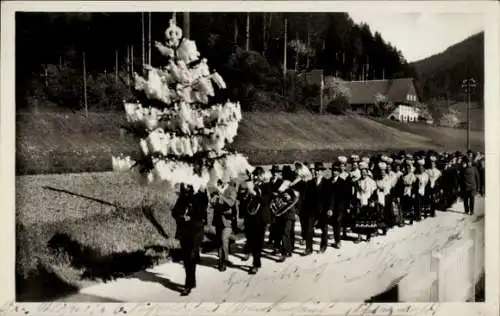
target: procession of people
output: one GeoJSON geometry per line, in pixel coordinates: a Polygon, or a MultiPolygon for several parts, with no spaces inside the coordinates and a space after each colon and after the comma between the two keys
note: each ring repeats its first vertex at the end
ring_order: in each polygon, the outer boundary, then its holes
{"type": "Polygon", "coordinates": [[[437,211],[445,211],[460,198],[463,202],[465,214],[474,215],[474,200],[477,193],[484,195],[485,187],[484,154],[471,152],[439,153],[434,151],[407,153],[403,151],[389,155],[381,154],[363,158],[358,155],[336,157],[328,169],[323,162],[312,163],[299,162],[281,167],[275,165],[268,171],[258,166],[241,182],[219,183],[215,192],[200,191],[195,193],[188,185],[182,191],[172,213],[178,224],[177,236],[181,242],[182,259],[186,272],[186,283],[181,295],[188,295],[196,285],[195,272],[199,256],[203,227],[208,224],[208,207],[214,211],[212,223],[216,230],[216,239],[218,243],[219,271],[225,271],[230,264],[230,237],[239,230],[238,222],[243,222],[245,241],[242,260],[247,262],[252,256],[252,264],[248,274],[256,274],[261,267],[263,250],[268,247],[281,263],[293,255],[297,243],[305,246],[305,250],[298,255],[308,256],[313,253],[313,239],[316,228],[321,231],[319,254],[327,251],[330,245],[339,250],[343,241],[351,239],[356,243],[369,241],[374,237],[387,234],[392,228],[410,225],[427,217],[435,217],[437,211]],[[300,239],[295,236],[296,220],[301,224],[300,239]],[[331,226],[333,230],[333,243],[328,235],[331,226]]]}

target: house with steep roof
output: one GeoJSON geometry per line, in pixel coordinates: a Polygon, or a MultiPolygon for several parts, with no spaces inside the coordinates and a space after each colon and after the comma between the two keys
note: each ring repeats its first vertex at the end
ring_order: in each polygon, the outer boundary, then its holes
{"type": "Polygon", "coordinates": [[[344,82],[350,91],[351,96],[350,103],[352,110],[361,114],[373,114],[375,109],[375,95],[380,94],[385,96],[392,102],[394,109],[388,118],[401,121],[417,121],[419,117],[418,108],[415,106],[420,100],[415,84],[414,78],[400,78],[398,79],[375,80],[357,81],[350,81],[344,82]]]}

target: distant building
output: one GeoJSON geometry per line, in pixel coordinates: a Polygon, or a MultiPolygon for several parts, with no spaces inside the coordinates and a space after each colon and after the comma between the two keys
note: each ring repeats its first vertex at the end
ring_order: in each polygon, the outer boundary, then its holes
{"type": "Polygon", "coordinates": [[[392,103],[395,108],[393,112],[388,116],[392,119],[403,121],[418,121],[418,110],[415,106],[420,100],[416,88],[414,78],[401,78],[399,79],[376,80],[358,81],[347,81],[346,84],[349,87],[351,96],[350,105],[352,110],[361,114],[373,114],[375,109],[375,95],[381,94],[387,97],[392,103]]]}
{"type": "Polygon", "coordinates": [[[413,106],[411,106],[400,104],[393,111],[388,117],[388,118],[393,120],[397,120],[401,122],[414,122],[418,121],[419,117],[419,112],[417,108],[413,106]]]}

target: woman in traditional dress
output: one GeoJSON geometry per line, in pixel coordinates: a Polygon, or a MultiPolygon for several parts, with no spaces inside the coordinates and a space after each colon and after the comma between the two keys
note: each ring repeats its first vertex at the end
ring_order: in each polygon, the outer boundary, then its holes
{"type": "Polygon", "coordinates": [[[422,158],[417,161],[417,165],[415,171],[415,175],[417,179],[417,186],[418,184],[417,192],[415,196],[415,220],[420,221],[425,213],[427,208],[428,202],[427,204],[426,188],[428,184],[429,180],[428,173],[424,170],[425,160],[422,158]]]}
{"type": "Polygon", "coordinates": [[[415,205],[414,201],[415,199],[417,179],[413,171],[413,161],[408,158],[405,162],[403,169],[403,175],[399,179],[395,189],[396,194],[399,198],[402,215],[402,219],[401,224],[406,224],[407,219],[412,225],[414,220],[415,205]]]}
{"type": "Polygon", "coordinates": [[[437,158],[434,156],[429,156],[429,160],[427,172],[429,181],[426,189],[427,193],[428,203],[428,211],[430,216],[433,217],[435,216],[435,211],[439,208],[440,202],[439,186],[439,182],[441,175],[441,171],[437,167],[437,158]]]}
{"type": "Polygon", "coordinates": [[[358,235],[356,242],[357,243],[361,241],[361,236],[364,232],[366,236],[366,241],[370,240],[372,235],[377,229],[377,219],[375,209],[375,202],[373,199],[373,194],[376,189],[376,182],[369,176],[368,163],[362,161],[359,165],[361,172],[361,179],[356,183],[357,191],[357,203],[358,205],[355,220],[355,231],[358,235]]]}

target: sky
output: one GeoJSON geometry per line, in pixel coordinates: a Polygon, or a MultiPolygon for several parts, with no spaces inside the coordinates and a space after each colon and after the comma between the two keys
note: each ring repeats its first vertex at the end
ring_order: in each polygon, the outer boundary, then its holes
{"type": "Polygon", "coordinates": [[[374,14],[366,11],[362,12],[353,12],[348,13],[355,22],[359,23],[363,22],[369,25],[372,32],[378,31],[386,42],[389,42],[400,50],[407,61],[412,62],[422,59],[443,51],[448,47],[463,40],[472,35],[484,30],[484,16],[476,13],[472,14],[458,13],[434,13],[430,12],[422,13],[380,13],[374,14]]]}

